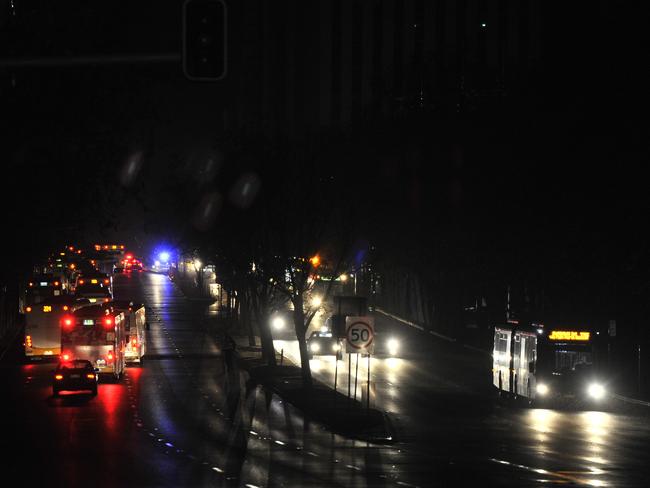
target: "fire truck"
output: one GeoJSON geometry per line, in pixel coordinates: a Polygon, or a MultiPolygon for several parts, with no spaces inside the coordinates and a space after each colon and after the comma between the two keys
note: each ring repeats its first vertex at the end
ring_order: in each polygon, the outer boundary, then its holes
{"type": "Polygon", "coordinates": [[[125,366],[125,357],[126,335],[125,328],[126,320],[124,312],[115,309],[108,304],[102,305],[92,305],[80,308],[61,318],[61,358],[65,361],[76,359],[88,359],[102,376],[109,376],[117,380],[121,379],[125,366]]]}

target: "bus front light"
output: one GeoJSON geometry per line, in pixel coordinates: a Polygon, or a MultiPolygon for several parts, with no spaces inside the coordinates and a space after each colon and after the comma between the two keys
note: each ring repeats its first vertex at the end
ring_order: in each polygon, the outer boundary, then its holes
{"type": "Polygon", "coordinates": [[[310,346],[310,350],[313,352],[318,352],[320,349],[320,345],[317,343],[312,343],[310,346]]]}
{"type": "Polygon", "coordinates": [[[595,383],[591,383],[588,388],[588,395],[594,399],[598,400],[602,399],[605,395],[605,389],[601,384],[595,383]]]}
{"type": "Polygon", "coordinates": [[[538,395],[543,396],[547,395],[549,391],[549,387],[546,384],[542,383],[538,383],[536,386],[536,391],[538,395]]]}

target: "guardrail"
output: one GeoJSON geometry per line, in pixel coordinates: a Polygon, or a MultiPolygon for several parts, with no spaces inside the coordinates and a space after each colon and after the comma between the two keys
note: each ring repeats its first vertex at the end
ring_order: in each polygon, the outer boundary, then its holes
{"type": "Polygon", "coordinates": [[[487,351],[483,349],[462,343],[455,338],[444,335],[429,329],[427,329],[422,326],[403,318],[385,311],[380,308],[376,307],[373,310],[402,323],[421,331],[429,334],[446,341],[458,344],[465,348],[484,354],[491,355],[492,351],[487,351]]]}
{"type": "Polygon", "coordinates": [[[650,402],[636,399],[615,394],[610,395],[616,399],[623,402],[638,405],[649,407],[650,407],[650,402]]]}
{"type": "Polygon", "coordinates": [[[451,342],[457,342],[457,339],[441,334],[432,330],[425,329],[425,328],[417,324],[385,311],[377,307],[376,306],[373,310],[391,318],[424,332],[426,332],[439,338],[451,342]]]}

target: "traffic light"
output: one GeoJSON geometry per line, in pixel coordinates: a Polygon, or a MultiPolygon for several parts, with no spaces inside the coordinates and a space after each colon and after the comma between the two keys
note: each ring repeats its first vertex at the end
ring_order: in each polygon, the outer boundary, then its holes
{"type": "Polygon", "coordinates": [[[222,79],[226,76],[227,66],[227,37],[226,33],[227,17],[226,5],[224,0],[186,0],[183,6],[183,53],[182,57],[184,74],[188,79],[198,81],[217,81],[222,79]]]}

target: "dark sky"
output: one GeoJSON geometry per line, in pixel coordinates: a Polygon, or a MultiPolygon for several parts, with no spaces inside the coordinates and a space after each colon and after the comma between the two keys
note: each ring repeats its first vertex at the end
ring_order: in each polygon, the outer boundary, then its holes
{"type": "MultiPolygon", "coordinates": [[[[32,256],[64,240],[116,236],[134,246],[181,239],[177,233],[194,232],[192,220],[198,206],[218,192],[228,212],[227,194],[241,175],[254,170],[268,189],[283,179],[286,161],[276,154],[316,154],[319,171],[335,175],[352,194],[351,201],[369,213],[359,231],[403,256],[414,246],[423,257],[434,248],[461,264],[466,254],[512,273],[536,274],[545,269],[560,273],[575,290],[595,280],[643,283],[648,269],[647,221],[649,206],[645,169],[649,161],[645,65],[647,38],[642,2],[499,2],[495,11],[488,1],[446,2],[329,2],[273,4],[251,0],[229,4],[229,75],[222,83],[194,83],[184,79],[179,62],[19,68],[0,66],[0,110],[8,128],[4,133],[5,184],[25,195],[20,208],[8,191],[1,197],[12,229],[34,238],[14,246],[32,256]],[[501,67],[480,72],[481,32],[477,21],[484,11],[487,18],[509,19],[487,34],[486,59],[499,59],[499,45],[508,56],[501,67]],[[505,85],[502,99],[476,96],[505,85]]],[[[181,52],[181,2],[67,2],[54,9],[45,1],[0,1],[1,53],[3,60],[181,52]]]]}

